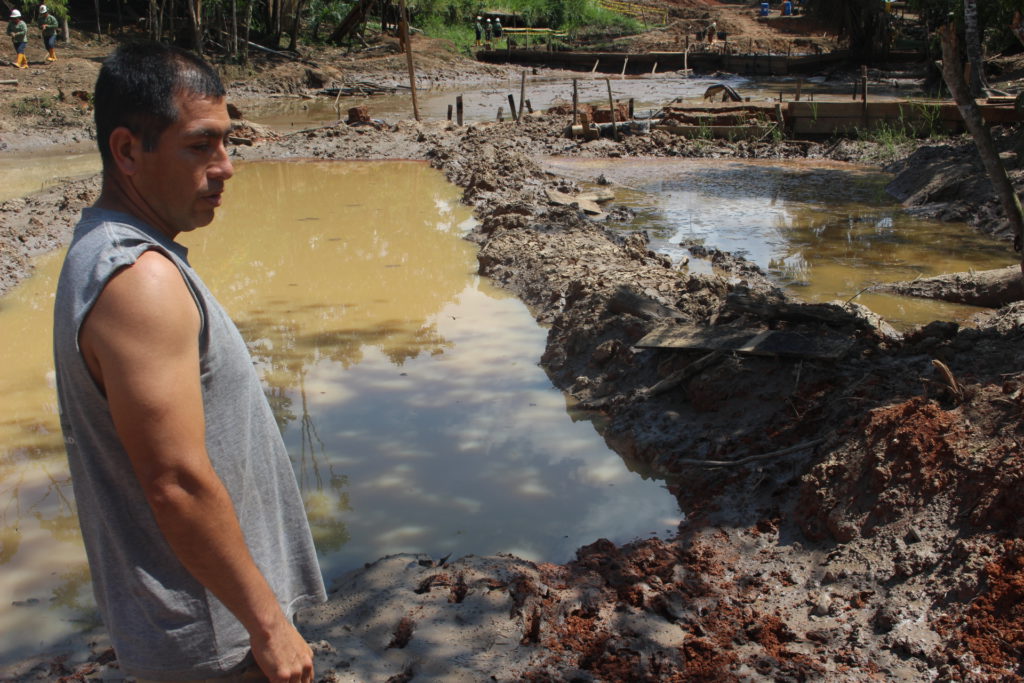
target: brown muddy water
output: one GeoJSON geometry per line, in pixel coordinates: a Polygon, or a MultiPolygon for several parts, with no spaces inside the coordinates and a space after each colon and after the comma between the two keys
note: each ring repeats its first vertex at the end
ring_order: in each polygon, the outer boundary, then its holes
{"type": "Polygon", "coordinates": [[[94,142],[84,142],[52,150],[40,150],[23,153],[6,153],[0,157],[0,201],[23,196],[60,183],[67,180],[93,175],[101,170],[101,159],[94,142]]]}
{"type": "Polygon", "coordinates": [[[616,202],[636,209],[636,219],[623,227],[646,229],[652,237],[652,248],[699,272],[709,272],[709,263],[693,257],[681,242],[694,242],[740,255],[757,264],[792,296],[811,303],[853,299],[873,310],[901,330],[940,319],[964,322],[983,309],[909,297],[871,293],[872,284],[1006,266],[1018,262],[1008,243],[975,233],[968,225],[919,219],[904,211],[884,190],[891,177],[874,168],[816,160],[777,161],[641,159],[603,159],[595,160],[551,158],[544,163],[550,170],[588,183],[603,175],[616,191],[616,202]]]}
{"type": "MultiPolygon", "coordinates": [[[[578,546],[605,537],[621,542],[640,536],[672,533],[681,519],[674,498],[642,470],[609,450],[590,423],[579,418],[537,364],[547,337],[523,304],[476,275],[475,246],[460,238],[472,225],[469,209],[458,202],[460,192],[427,164],[410,162],[254,163],[239,166],[214,224],[186,237],[192,262],[237,322],[248,343],[293,460],[327,580],[389,553],[424,552],[436,557],[508,552],[532,559],[566,562],[578,546]]],[[[50,352],[52,293],[61,255],[52,255],[39,262],[36,274],[0,301],[0,538],[0,666],[96,626],[96,620],[55,408],[50,352]]]]}
{"type": "MultiPolygon", "coordinates": [[[[797,88],[797,78],[747,78],[729,74],[683,76],[676,73],[662,73],[645,76],[620,77],[582,73],[577,77],[579,101],[606,106],[608,101],[608,78],[615,100],[634,99],[635,110],[639,116],[649,116],[676,98],[700,104],[707,88],[716,84],[728,84],[742,96],[755,101],[793,99],[797,88]]],[[[245,118],[281,130],[294,130],[335,121],[346,118],[348,109],[360,105],[366,105],[372,117],[389,123],[412,118],[413,112],[410,94],[407,90],[395,95],[340,99],[336,110],[334,99],[329,97],[311,99],[281,98],[250,103],[240,102],[245,118]]],[[[522,83],[519,75],[511,74],[506,81],[464,89],[421,89],[416,92],[421,120],[446,120],[448,105],[454,107],[457,96],[463,95],[464,121],[495,120],[500,107],[506,121],[511,119],[508,98],[510,94],[519,102],[522,83]]],[[[544,111],[557,103],[572,102],[572,78],[527,76],[525,97],[535,111],[544,111]]],[[[801,82],[801,95],[804,99],[849,97],[852,83],[815,77],[801,82]]],[[[871,98],[905,97],[911,94],[911,90],[873,84],[871,98]]]]}

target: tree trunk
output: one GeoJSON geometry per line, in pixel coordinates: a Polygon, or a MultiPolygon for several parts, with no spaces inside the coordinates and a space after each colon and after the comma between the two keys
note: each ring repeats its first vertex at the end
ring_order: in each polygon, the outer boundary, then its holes
{"type": "Polygon", "coordinates": [[[246,14],[244,26],[244,38],[242,42],[241,57],[241,63],[248,66],[249,60],[250,29],[252,21],[253,0],[246,0],[246,14]]]}
{"type": "MultiPolygon", "coordinates": [[[[944,79],[973,138],[983,164],[998,195],[1005,214],[1012,227],[1015,236],[1014,247],[1018,252],[1021,248],[1021,241],[1024,236],[1024,214],[1019,199],[999,158],[989,130],[984,124],[975,100],[971,96],[966,85],[963,81],[955,25],[948,24],[938,30],[943,54],[942,69],[944,79]]],[[[1024,260],[1021,261],[1021,269],[1024,274],[1024,260]]]]}
{"type": "Polygon", "coordinates": [[[231,24],[230,47],[230,54],[233,59],[237,59],[238,53],[238,31],[237,8],[237,0],[231,0],[231,24]]]}
{"type": "Polygon", "coordinates": [[[194,49],[198,55],[202,55],[203,51],[203,36],[202,13],[202,0],[187,0],[186,3],[188,8],[193,35],[193,43],[194,49]]]}
{"type": "Polygon", "coordinates": [[[981,39],[981,32],[978,21],[978,14],[976,0],[964,0],[965,38],[965,48],[970,66],[970,76],[969,89],[972,97],[977,98],[987,93],[989,88],[984,73],[984,66],[981,39]]]}
{"type": "Polygon", "coordinates": [[[886,283],[872,288],[873,292],[881,291],[914,297],[934,299],[967,305],[992,308],[997,308],[1024,299],[1024,281],[1017,266],[1010,266],[1005,268],[965,273],[955,273],[909,281],[886,283]]]}
{"type": "Polygon", "coordinates": [[[300,22],[301,12],[306,1],[307,0],[300,0],[295,4],[294,15],[290,32],[290,37],[288,51],[297,51],[297,38],[300,26],[300,22]]]}

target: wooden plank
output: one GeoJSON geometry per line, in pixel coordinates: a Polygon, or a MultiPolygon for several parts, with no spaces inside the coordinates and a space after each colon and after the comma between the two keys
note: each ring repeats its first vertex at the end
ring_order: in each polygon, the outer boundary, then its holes
{"type": "Polygon", "coordinates": [[[661,124],[652,127],[656,130],[663,130],[687,138],[718,138],[735,140],[744,139],[759,139],[771,133],[777,125],[773,123],[766,125],[693,125],[661,124]]]}
{"type": "MultiPolygon", "coordinates": [[[[830,119],[787,118],[787,124],[795,135],[816,135],[853,134],[859,130],[868,130],[880,127],[882,123],[891,127],[896,121],[880,119],[869,119],[866,127],[863,118],[830,119]]],[[[938,123],[945,131],[954,133],[962,131],[964,126],[963,121],[939,121],[938,123]]],[[[927,132],[925,122],[918,122],[913,128],[921,133],[927,132]]]]}
{"type": "Polygon", "coordinates": [[[756,329],[728,327],[730,326],[711,327],[688,324],[665,323],[654,329],[633,346],[640,348],[695,349],[711,351],[718,350],[734,350],[743,346],[749,342],[763,330],[756,329]]]}
{"type": "Polygon", "coordinates": [[[653,348],[710,351],[728,351],[747,355],[835,360],[843,356],[854,344],[851,338],[822,330],[806,331],[776,330],[763,330],[754,328],[720,327],[704,327],[691,324],[667,323],[656,328],[634,345],[639,348],[653,348]]]}

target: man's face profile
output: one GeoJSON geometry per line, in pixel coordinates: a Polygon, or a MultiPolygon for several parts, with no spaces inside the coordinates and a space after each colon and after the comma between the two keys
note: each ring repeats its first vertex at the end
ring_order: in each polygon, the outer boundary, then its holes
{"type": "Polygon", "coordinates": [[[145,205],[147,217],[158,228],[171,236],[207,225],[213,220],[215,209],[220,206],[225,183],[234,173],[225,145],[231,125],[224,98],[212,98],[177,94],[174,98],[179,117],[159,137],[156,147],[150,151],[143,149],[141,139],[133,136],[133,153],[137,157],[131,173],[127,174],[145,205]]]}

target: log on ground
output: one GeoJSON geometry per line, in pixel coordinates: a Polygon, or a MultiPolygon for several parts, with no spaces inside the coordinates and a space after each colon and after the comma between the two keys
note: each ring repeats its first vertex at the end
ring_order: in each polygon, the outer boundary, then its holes
{"type": "Polygon", "coordinates": [[[872,288],[876,291],[884,291],[909,296],[934,299],[975,306],[995,308],[1024,299],[1024,280],[1019,266],[1014,266],[984,271],[955,273],[929,278],[883,284],[872,288]]]}

